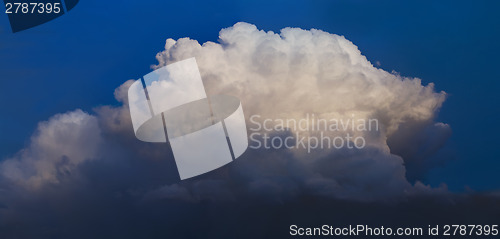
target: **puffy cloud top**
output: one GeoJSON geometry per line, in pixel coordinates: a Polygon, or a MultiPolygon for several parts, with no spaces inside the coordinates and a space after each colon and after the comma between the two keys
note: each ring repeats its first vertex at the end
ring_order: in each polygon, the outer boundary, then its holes
{"type": "Polygon", "coordinates": [[[209,94],[224,93],[234,94],[243,100],[246,115],[258,114],[269,116],[284,115],[290,118],[301,118],[306,113],[314,113],[319,117],[330,118],[334,115],[338,118],[350,116],[354,114],[358,116],[378,118],[385,127],[388,136],[396,130],[400,124],[409,121],[431,121],[436,111],[440,108],[445,98],[445,92],[435,93],[433,83],[423,87],[419,78],[410,78],[387,72],[372,65],[353,43],[340,36],[315,29],[305,30],[298,28],[286,28],[281,30],[280,34],[259,30],[253,25],[246,23],[237,23],[232,27],[220,30],[219,43],[207,42],[201,45],[195,40],[184,38],[177,40],[167,39],[164,51],[156,55],[159,62],[154,68],[195,56],[199,65],[207,90],[209,94]]]}

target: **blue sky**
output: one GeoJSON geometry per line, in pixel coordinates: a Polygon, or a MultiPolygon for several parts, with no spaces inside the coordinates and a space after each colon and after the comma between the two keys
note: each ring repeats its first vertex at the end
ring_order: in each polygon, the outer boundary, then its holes
{"type": "Polygon", "coordinates": [[[89,112],[98,105],[117,104],[113,96],[114,89],[127,80],[137,78],[149,72],[151,64],[156,64],[155,54],[163,50],[166,38],[190,37],[201,42],[217,40],[219,30],[240,21],[252,23],[261,29],[276,31],[285,27],[315,28],[344,36],[355,44],[371,62],[380,62],[380,67],[387,71],[395,70],[402,75],[422,78],[424,84],[435,82],[437,91],[444,90],[450,95],[442,108],[437,120],[449,124],[454,132],[443,151],[447,155],[453,155],[454,159],[442,167],[433,169],[425,181],[434,185],[444,182],[453,190],[462,190],[466,185],[476,190],[492,190],[500,188],[497,173],[500,169],[498,138],[500,131],[498,124],[500,114],[498,105],[500,85],[497,67],[500,50],[500,17],[498,13],[500,2],[476,1],[472,3],[464,1],[376,1],[239,1],[194,2],[110,1],[82,0],[72,11],[53,21],[16,34],[11,33],[6,14],[0,17],[0,78],[2,82],[0,98],[0,155],[2,159],[13,154],[24,146],[38,123],[55,114],[79,108],[89,112]]]}

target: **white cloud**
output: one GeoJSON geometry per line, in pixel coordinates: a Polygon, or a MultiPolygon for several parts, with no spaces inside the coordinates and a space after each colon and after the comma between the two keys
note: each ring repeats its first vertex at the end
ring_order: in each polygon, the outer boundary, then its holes
{"type": "MultiPolygon", "coordinates": [[[[221,30],[219,43],[209,42],[200,45],[197,41],[186,38],[166,41],[165,50],[157,54],[158,64],[155,68],[195,56],[208,94],[231,94],[241,99],[246,118],[256,113],[265,118],[286,118],[301,119],[306,114],[313,114],[321,118],[348,118],[355,114],[357,118],[378,118],[382,130],[376,134],[360,133],[370,140],[364,150],[334,150],[315,155],[297,153],[286,150],[249,150],[235,162],[212,173],[209,179],[195,178],[180,184],[165,185],[144,195],[148,198],[169,198],[191,200],[209,199],[219,200],[242,196],[259,196],[275,198],[279,200],[301,194],[325,195],[340,198],[352,198],[360,200],[374,200],[398,197],[424,190],[433,190],[419,184],[415,187],[404,178],[406,171],[403,158],[392,153],[387,141],[396,134],[399,142],[422,143],[428,137],[437,138],[428,147],[428,152],[435,152],[436,145],[441,146],[449,134],[449,125],[433,122],[436,113],[445,99],[445,92],[436,93],[432,84],[423,87],[420,79],[404,77],[374,67],[361,53],[355,45],[343,37],[318,30],[304,30],[296,28],[284,28],[280,34],[261,31],[251,24],[237,23],[232,27],[221,30]],[[411,130],[400,133],[402,125],[419,125],[411,130]],[[441,130],[422,135],[422,129],[431,129],[435,127],[441,130]],[[418,135],[419,141],[410,140],[418,135]]],[[[14,157],[6,160],[0,166],[2,177],[26,188],[38,188],[47,183],[58,183],[63,176],[74,177],[82,163],[96,158],[115,157],[121,151],[133,152],[132,157],[137,157],[141,160],[163,160],[167,155],[155,146],[139,142],[134,136],[127,106],[127,90],[132,81],[128,81],[114,91],[116,99],[125,105],[121,107],[104,106],[96,109],[97,115],[93,116],[79,110],[55,116],[46,122],[42,122],[27,147],[14,157]]],[[[150,173],[146,168],[136,168],[143,175],[150,173]]],[[[415,158],[422,158],[418,151],[415,158]]],[[[115,174],[121,174],[119,166],[115,174]]]]}
{"type": "Polygon", "coordinates": [[[102,140],[98,123],[97,118],[80,110],[76,110],[71,112],[56,115],[47,121],[39,123],[37,130],[31,139],[28,147],[22,150],[14,157],[3,161],[0,166],[2,176],[21,186],[29,188],[36,189],[46,183],[58,183],[60,177],[66,176],[72,173],[73,169],[86,160],[94,159],[98,154],[102,140]]]}
{"type": "MultiPolygon", "coordinates": [[[[282,168],[295,159],[300,166],[296,172],[290,170],[284,175],[274,175],[271,181],[259,172],[247,179],[251,189],[259,188],[290,188],[286,185],[275,185],[300,175],[299,186],[310,192],[357,199],[381,198],[404,194],[415,189],[406,181],[404,161],[400,156],[392,154],[387,141],[403,126],[419,125],[419,129],[405,133],[403,140],[409,143],[416,143],[411,138],[418,137],[425,140],[438,134],[435,144],[429,147],[441,146],[449,135],[449,125],[437,123],[442,130],[421,136],[420,130],[434,127],[433,118],[447,96],[444,92],[435,92],[433,83],[424,86],[419,78],[403,77],[396,73],[390,73],[373,66],[353,43],[340,36],[314,29],[285,28],[279,33],[260,31],[256,26],[245,23],[239,23],[220,31],[219,43],[207,42],[201,45],[195,40],[184,38],[177,40],[167,39],[164,51],[157,54],[158,64],[156,68],[191,57],[196,57],[208,94],[230,94],[239,97],[242,101],[246,117],[257,114],[270,119],[282,118],[300,120],[307,114],[314,114],[317,118],[330,119],[348,119],[353,117],[364,119],[379,119],[381,132],[356,132],[368,140],[366,149],[347,152],[343,150],[336,152],[329,150],[316,154],[307,154],[303,152],[269,156],[268,161],[277,161],[281,157],[286,157],[287,161],[278,166],[268,162],[265,170],[274,171],[273,165],[282,168]]],[[[417,149],[422,145],[411,145],[417,149]]]]}
{"type": "Polygon", "coordinates": [[[372,65],[353,43],[340,36],[313,29],[285,28],[280,34],[259,30],[253,25],[245,23],[237,23],[232,27],[221,30],[219,43],[208,42],[201,45],[195,40],[184,38],[178,40],[168,39],[165,46],[165,50],[157,55],[159,63],[155,68],[194,56],[197,60],[209,95],[219,93],[228,93],[236,95],[243,101],[246,115],[257,114],[274,117],[279,114],[300,118],[307,112],[325,116],[331,114],[373,116],[380,118],[386,129],[388,136],[397,129],[401,123],[409,120],[422,121],[431,120],[445,98],[445,92],[435,93],[433,83],[423,87],[420,79],[403,77],[389,73],[372,65]]]}

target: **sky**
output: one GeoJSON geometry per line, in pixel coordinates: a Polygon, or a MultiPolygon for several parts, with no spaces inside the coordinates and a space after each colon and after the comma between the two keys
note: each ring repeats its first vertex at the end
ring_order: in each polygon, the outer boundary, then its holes
{"type": "Polygon", "coordinates": [[[404,76],[420,77],[424,83],[435,82],[436,89],[448,92],[448,97],[437,119],[452,126],[453,135],[445,147],[454,159],[449,163],[430,172],[425,181],[434,185],[444,182],[453,190],[463,190],[465,186],[478,190],[494,190],[500,186],[500,181],[495,179],[496,172],[500,169],[495,138],[499,131],[498,122],[498,73],[495,69],[499,34],[498,26],[500,19],[494,12],[498,6],[492,2],[482,1],[472,4],[465,2],[397,2],[329,1],[297,2],[281,1],[271,2],[247,1],[237,2],[229,1],[180,3],[176,2],[122,2],[118,4],[112,2],[82,1],[74,12],[52,22],[23,32],[11,34],[6,15],[2,19],[2,66],[1,74],[4,84],[2,88],[1,153],[3,157],[12,155],[23,147],[39,121],[47,120],[51,115],[79,108],[89,111],[97,105],[116,104],[112,94],[113,90],[126,80],[140,77],[150,71],[150,65],[155,64],[154,55],[162,49],[166,38],[190,37],[201,42],[217,40],[218,31],[240,21],[250,22],[267,31],[276,31],[285,27],[315,28],[343,36],[357,45],[363,54],[373,63],[379,62],[382,69],[390,72],[394,70],[404,76]]]}
{"type": "MultiPolygon", "coordinates": [[[[166,150],[133,141],[124,125],[109,123],[123,118],[115,116],[125,112],[122,92],[129,79],[137,79],[159,66],[178,60],[179,56],[169,56],[170,52],[190,51],[192,46],[177,40],[186,36],[201,43],[209,41],[224,45],[233,39],[229,32],[225,40],[219,38],[221,29],[233,27],[238,21],[253,24],[258,30],[278,32],[285,28],[317,29],[344,37],[358,48],[360,53],[351,53],[356,57],[364,56],[372,65],[396,76],[421,79],[421,85],[434,84],[434,92],[446,91],[446,98],[429,119],[432,124],[443,122],[448,128],[442,134],[447,135],[432,154],[423,158],[431,164],[419,163],[419,154],[408,153],[412,145],[399,144],[397,136],[387,142],[392,151],[403,158],[407,181],[416,192],[429,185],[435,195],[446,189],[459,194],[465,192],[496,193],[500,187],[497,173],[500,167],[498,140],[499,103],[500,75],[497,69],[500,35],[499,3],[494,1],[337,1],[161,1],[106,1],[82,0],[70,12],[50,22],[15,34],[11,32],[7,16],[0,17],[0,78],[3,85],[0,89],[0,161],[36,157],[37,147],[33,142],[53,130],[57,136],[56,124],[78,126],[84,138],[53,138],[60,146],[52,149],[74,153],[77,163],[86,161],[85,156],[94,157],[93,151],[101,152],[99,142],[113,149],[103,153],[110,160],[85,162],[77,174],[70,168],[67,175],[58,171],[54,178],[41,174],[40,180],[55,180],[67,195],[104,194],[87,198],[98,201],[97,206],[109,206],[110,197],[103,196],[119,191],[123,204],[113,206],[109,212],[118,213],[136,203],[135,198],[140,196],[142,201],[168,194],[187,201],[226,200],[225,193],[205,194],[202,187],[220,189],[219,181],[212,179],[223,177],[217,173],[209,174],[200,181],[175,185],[175,177],[161,174],[160,169],[168,170],[165,165],[147,177],[143,176],[156,165],[154,160],[166,150]],[[63,144],[69,142],[85,144],[88,140],[96,142],[85,150],[74,152],[63,144]],[[116,158],[127,158],[115,176],[104,175],[117,165],[116,158]],[[166,41],[170,38],[177,41],[176,49],[166,49],[166,41]],[[133,156],[154,158],[143,165],[133,156]],[[107,136],[83,134],[90,128],[107,136]],[[92,188],[101,179],[109,183],[101,188],[92,188]],[[20,157],[18,152],[23,149],[33,155],[20,157]],[[144,148],[152,147],[152,154],[142,155],[144,148]],[[82,190],[70,191],[66,191],[75,184],[82,190]],[[121,152],[123,145],[132,145],[131,149],[121,152]],[[127,178],[128,174],[138,176],[137,181],[127,178]],[[70,173],[72,180],[63,181],[70,173]],[[194,199],[183,194],[187,190],[194,199]]],[[[20,209],[30,205],[37,209],[55,196],[26,189],[30,192],[1,196],[14,218],[23,218],[32,214],[20,209]],[[8,206],[19,194],[43,199],[8,206]]],[[[297,204],[318,200],[320,204],[329,204],[321,199],[298,196],[296,201],[287,201],[288,195],[305,186],[283,183],[282,194],[268,196],[274,200],[285,201],[276,211],[285,211],[297,204]]],[[[152,211],[157,205],[161,212],[181,215],[170,207],[154,201],[123,217],[127,223],[147,214],[149,219],[161,217],[152,211]]],[[[367,196],[378,199],[380,195],[341,191],[334,199],[359,199],[367,196]]],[[[242,160],[230,174],[248,167],[254,170],[264,167],[263,161],[253,164],[242,160]]],[[[46,227],[60,223],[60,218],[69,215],[60,207],[61,212],[48,221],[46,227]]],[[[201,72],[215,71],[209,60],[200,60],[201,72]]],[[[264,152],[252,151],[242,158],[248,160],[263,157],[264,152]]],[[[209,59],[211,48],[204,46],[196,57],[209,59]]],[[[480,218],[482,210],[473,203],[463,203],[468,207],[477,209],[472,218],[480,218]]],[[[90,212],[75,212],[83,218],[70,221],[76,223],[93,216],[90,212]]],[[[408,98],[397,98],[403,104],[420,93],[408,90],[408,98]]],[[[383,159],[389,157],[375,149],[365,153],[383,159]]],[[[209,215],[217,206],[197,205],[209,215]]],[[[246,185],[246,179],[237,178],[238,182],[230,186],[230,192],[240,184],[246,185]]],[[[277,165],[270,165],[267,173],[276,172],[283,161],[278,161],[277,165]]],[[[423,201],[416,200],[409,210],[417,211],[423,201]]],[[[273,190],[264,187],[256,189],[258,194],[266,194],[273,190]]],[[[414,129],[409,129],[410,136],[419,136],[426,142],[431,138],[415,134],[414,129]]],[[[231,206],[220,210],[233,217],[231,206]]],[[[398,189],[384,188],[381,194],[389,194],[398,189]]],[[[434,207],[439,207],[439,200],[430,199],[434,207]]],[[[50,192],[57,196],[57,187],[50,187],[50,192]]],[[[422,141],[405,141],[419,146],[422,141]]],[[[434,93],[420,97],[434,99],[434,93]]],[[[141,225],[141,229],[152,229],[150,225],[141,225]]],[[[473,198],[467,202],[477,202],[482,198],[473,198]]],[[[251,40],[263,37],[256,33],[251,40]]],[[[77,209],[69,204],[69,212],[77,209]]],[[[246,209],[233,205],[237,211],[246,209]]],[[[76,229],[68,223],[67,230],[76,229]]],[[[276,154],[289,155],[281,151],[276,154]]],[[[369,107],[378,109],[376,104],[369,107]]]]}

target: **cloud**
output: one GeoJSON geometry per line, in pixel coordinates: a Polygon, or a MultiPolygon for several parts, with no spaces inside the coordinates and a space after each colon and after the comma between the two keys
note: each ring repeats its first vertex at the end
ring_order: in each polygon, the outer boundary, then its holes
{"type": "Polygon", "coordinates": [[[428,160],[443,144],[451,133],[448,125],[433,121],[446,96],[445,92],[436,92],[432,83],[424,86],[419,78],[405,77],[374,67],[353,43],[340,36],[313,29],[284,28],[279,34],[259,30],[252,24],[238,23],[231,27],[221,30],[218,43],[208,42],[201,45],[195,40],[184,38],[177,40],[167,39],[164,51],[157,54],[158,64],[154,68],[192,57],[196,58],[208,95],[231,94],[241,99],[246,117],[257,114],[265,118],[301,119],[308,113],[320,118],[348,119],[354,117],[362,119],[377,118],[381,124],[378,132],[357,132],[367,138],[367,146],[361,149],[318,150],[317,154],[307,154],[299,150],[275,149],[248,149],[245,154],[234,162],[210,173],[184,181],[179,182],[171,151],[165,145],[140,142],[134,136],[127,104],[127,90],[133,81],[128,81],[115,90],[115,98],[124,105],[118,107],[104,106],[95,109],[95,115],[78,110],[57,115],[39,125],[28,146],[13,157],[4,160],[0,166],[3,184],[29,194],[37,194],[48,188],[84,188],[92,194],[99,192],[104,194],[127,195],[139,201],[171,199],[193,202],[207,201],[233,201],[242,198],[255,198],[260,200],[285,201],[307,195],[366,201],[398,199],[421,192],[442,192],[443,188],[435,189],[407,181],[405,163],[412,162],[419,166],[419,174],[424,174],[426,169],[434,164],[428,160]]]}
{"type": "Polygon", "coordinates": [[[36,189],[40,188],[44,183],[58,183],[62,177],[69,176],[78,165],[87,160],[95,159],[98,155],[102,145],[103,141],[100,135],[101,131],[99,127],[97,118],[80,110],[76,110],[71,112],[63,114],[57,114],[47,121],[39,124],[37,130],[30,140],[30,145],[26,148],[22,150],[14,157],[3,161],[0,168],[1,175],[10,181],[21,186],[36,189]]]}
{"type": "Polygon", "coordinates": [[[296,28],[283,28],[280,34],[259,30],[253,25],[245,23],[238,23],[231,27],[220,31],[219,43],[207,42],[201,45],[195,40],[184,38],[177,40],[167,39],[164,51],[157,54],[158,64],[155,68],[194,56],[198,62],[208,94],[229,93],[238,96],[244,103],[246,115],[260,114],[266,116],[275,116],[279,114],[285,114],[290,117],[303,117],[304,113],[315,113],[319,116],[336,113],[342,115],[376,116],[381,120],[389,135],[395,131],[401,123],[409,121],[425,121],[433,118],[445,98],[445,92],[435,92],[433,83],[423,87],[420,79],[404,77],[389,73],[372,65],[353,43],[340,36],[313,29],[307,30],[296,28]]]}
{"type": "MultiPolygon", "coordinates": [[[[446,96],[445,92],[436,92],[432,83],[424,86],[419,78],[403,77],[396,73],[390,73],[373,66],[353,43],[343,37],[314,29],[285,28],[279,33],[260,31],[256,26],[245,23],[238,23],[231,27],[221,30],[218,43],[206,42],[201,45],[195,40],[184,38],[177,40],[167,39],[164,51],[157,54],[158,65],[153,66],[154,69],[191,57],[196,57],[208,95],[231,94],[241,99],[248,122],[251,115],[259,115],[261,119],[302,119],[307,115],[325,119],[377,119],[380,124],[380,132],[354,132],[359,136],[366,138],[368,147],[360,150],[315,150],[322,153],[308,154],[296,150],[292,154],[267,152],[247,159],[254,161],[256,157],[265,158],[260,164],[265,165],[264,171],[276,173],[286,168],[286,173],[266,175],[260,171],[244,170],[256,173],[248,176],[248,188],[262,193],[265,188],[276,193],[284,189],[288,193],[306,191],[310,193],[329,194],[340,198],[375,199],[399,196],[416,189],[406,179],[405,163],[417,165],[412,179],[418,180],[431,167],[439,163],[428,162],[429,158],[444,145],[451,132],[449,125],[433,121],[446,96]],[[290,169],[289,164],[298,166],[290,169]]],[[[329,133],[335,135],[340,132],[329,133]]]]}

